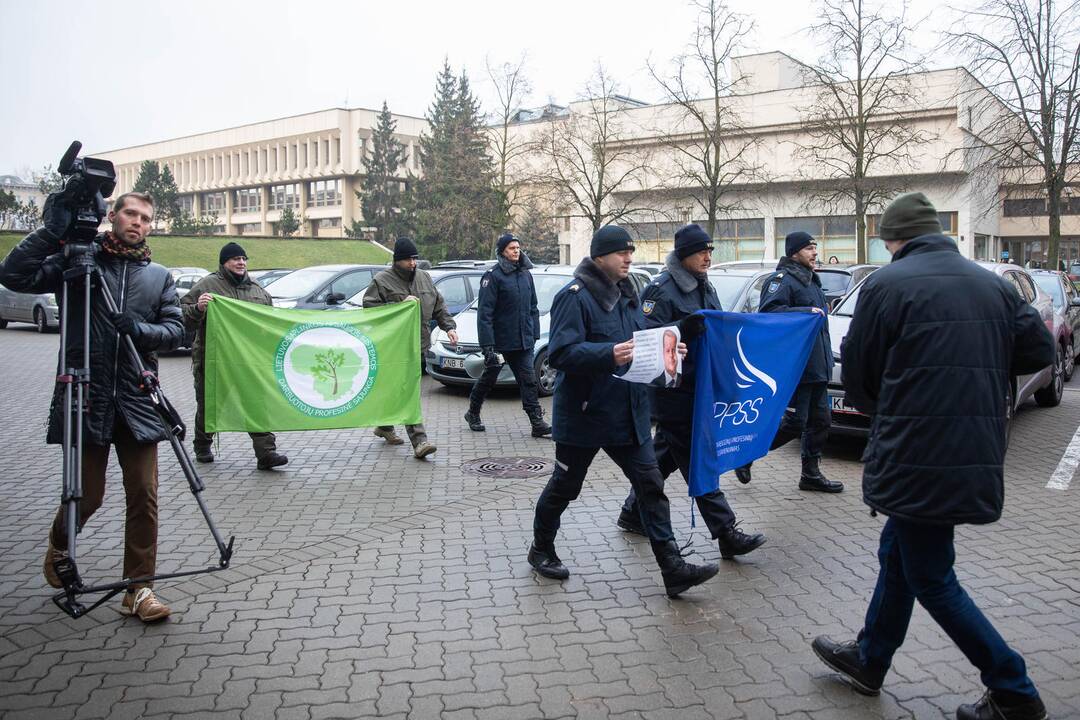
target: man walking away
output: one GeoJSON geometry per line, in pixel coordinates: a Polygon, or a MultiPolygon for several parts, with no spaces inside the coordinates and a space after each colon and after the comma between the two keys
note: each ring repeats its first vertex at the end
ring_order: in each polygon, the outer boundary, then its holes
{"type": "MultiPolygon", "coordinates": [[[[185,324],[196,329],[192,352],[192,357],[196,402],[195,430],[193,444],[196,460],[201,463],[211,463],[215,459],[212,450],[213,434],[205,432],[205,389],[206,312],[215,295],[272,307],[272,298],[260,285],[252,280],[247,272],[247,257],[243,248],[235,242],[229,242],[219,250],[219,269],[199,280],[180,301],[185,324]]],[[[275,435],[269,432],[249,433],[251,439],[259,470],[269,470],[289,463],[286,455],[277,452],[275,435]]]]}
{"type": "MultiPolygon", "coordinates": [[[[800,490],[836,493],[843,491],[843,483],[827,479],[820,469],[820,460],[832,421],[827,387],[834,365],[828,323],[824,322],[810,354],[804,372],[791,401],[791,410],[785,414],[770,446],[770,450],[780,447],[792,440],[801,438],[802,471],[798,485],[800,490]]],[[[785,257],[780,259],[776,272],[765,281],[759,304],[759,312],[811,312],[827,315],[828,305],[818,277],[814,270],[817,259],[817,248],[813,236],[800,231],[787,234],[785,241],[785,257]]],[[[751,463],[736,469],[737,478],[745,484],[751,481],[751,463]]]]}
{"type": "Polygon", "coordinates": [[[534,266],[522,249],[518,238],[508,233],[500,236],[497,243],[498,263],[481,278],[477,315],[478,336],[485,360],[485,371],[470,392],[470,407],[464,418],[473,432],[485,431],[480,415],[484,400],[497,381],[501,368],[495,353],[501,353],[518,383],[523,407],[532,427],[532,437],[551,436],[551,427],[545,421],[539,400],[534,370],[534,345],[540,334],[540,325],[535,288],[530,269],[534,266]]]}
{"type": "MultiPolygon", "coordinates": [[[[376,274],[364,295],[363,304],[365,308],[406,301],[415,301],[420,303],[420,353],[421,359],[430,347],[430,322],[434,318],[440,328],[447,332],[452,343],[457,344],[456,324],[446,308],[444,300],[426,271],[418,268],[418,251],[411,238],[401,237],[395,243],[392,267],[376,274]]],[[[436,452],[436,446],[429,442],[425,427],[420,423],[405,426],[416,458],[422,459],[436,452]]],[[[380,426],[374,431],[375,435],[384,439],[389,445],[399,445],[404,443],[395,432],[393,426],[380,426]]]]}
{"type": "Polygon", "coordinates": [[[1003,470],[1011,376],[1039,371],[1054,361],[1053,340],[1039,316],[1010,283],[962,258],[954,241],[942,235],[937,211],[922,193],[909,193],[896,198],[883,214],[879,233],[893,260],[864,283],[843,349],[843,382],[847,401],[872,418],[863,474],[863,500],[876,512],[888,516],[881,533],[878,555],[881,568],[862,628],[855,641],[839,643],[823,636],[813,640],[814,652],[862,693],[876,695],[906,634],[916,598],[979,671],[987,692],[976,704],[959,707],[958,720],[1042,720],[1047,714],[1021,656],[1010,648],[960,585],[954,572],[954,527],[963,523],[983,524],[998,521],[1004,503],[1003,470]]]}

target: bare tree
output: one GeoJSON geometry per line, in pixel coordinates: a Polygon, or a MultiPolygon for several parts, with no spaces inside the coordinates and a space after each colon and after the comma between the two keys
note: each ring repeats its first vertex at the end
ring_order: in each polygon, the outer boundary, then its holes
{"type": "Polygon", "coordinates": [[[728,99],[742,82],[742,78],[731,76],[728,67],[732,57],[755,26],[747,17],[734,13],[720,0],[694,0],[693,4],[699,12],[695,36],[686,53],[674,59],[671,74],[665,75],[650,64],[649,71],[681,115],[680,121],[660,133],[661,140],[673,157],[674,171],[668,182],[679,188],[693,188],[693,199],[705,216],[709,235],[715,235],[717,218],[740,208],[739,202],[729,199],[734,185],[764,178],[764,169],[754,161],[754,152],[760,143],[760,137],[749,134],[743,121],[728,99]]]}
{"type": "Polygon", "coordinates": [[[810,161],[808,175],[818,181],[809,188],[810,199],[832,212],[853,211],[856,223],[856,259],[860,264],[867,261],[866,214],[869,209],[882,206],[901,188],[888,178],[911,165],[914,150],[931,138],[912,123],[909,115],[918,105],[909,75],[918,69],[918,63],[907,56],[907,37],[913,30],[906,25],[906,2],[890,15],[884,2],[876,6],[862,0],[821,0],[818,23],[811,30],[824,43],[825,51],[816,65],[808,67],[809,79],[821,86],[814,103],[805,110],[804,131],[809,139],[797,142],[796,155],[810,161]]]}
{"type": "Polygon", "coordinates": [[[1060,254],[1062,196],[1071,172],[1076,174],[1074,182],[1080,179],[1075,166],[1080,162],[1080,1],[1056,3],[1052,0],[988,0],[977,9],[965,11],[964,28],[979,28],[947,33],[968,59],[970,70],[994,95],[972,105],[975,111],[1001,111],[997,104],[1002,102],[1009,115],[993,126],[997,131],[988,141],[1000,165],[1017,165],[1018,183],[1025,184],[1025,169],[1038,169],[1039,186],[1045,192],[1049,222],[1048,258],[1055,267],[1060,254]]]}
{"type": "Polygon", "coordinates": [[[488,130],[495,166],[494,183],[508,223],[512,218],[515,205],[521,201],[517,196],[522,184],[522,174],[515,171],[516,161],[529,150],[529,144],[520,134],[512,133],[511,128],[533,89],[526,73],[527,56],[523,53],[515,63],[506,62],[495,66],[489,57],[485,61],[487,72],[496,92],[496,109],[488,130]]]}
{"type": "Polygon", "coordinates": [[[632,215],[638,210],[637,203],[644,190],[644,177],[648,167],[649,153],[645,146],[634,139],[627,114],[637,103],[619,94],[619,86],[607,73],[602,65],[598,65],[579,102],[572,104],[568,115],[550,120],[533,143],[533,151],[539,156],[542,167],[532,180],[549,192],[552,206],[570,208],[570,214],[583,217],[590,222],[594,231],[602,226],[632,215]]]}

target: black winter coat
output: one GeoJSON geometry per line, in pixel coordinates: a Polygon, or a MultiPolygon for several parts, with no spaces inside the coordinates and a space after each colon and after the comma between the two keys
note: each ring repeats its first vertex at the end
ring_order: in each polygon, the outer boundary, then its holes
{"type": "Polygon", "coordinates": [[[862,286],[850,328],[842,347],[842,373],[847,402],[872,417],[869,440],[864,456],[863,499],[874,510],[909,521],[936,524],[987,523],[998,520],[1004,503],[1003,466],[1006,448],[1005,420],[1012,375],[1035,372],[1054,362],[1053,339],[1035,309],[1021,299],[1011,284],[960,256],[954,241],[936,233],[908,241],[893,258],[892,263],[869,277],[862,286]]]}
{"type": "MultiPolygon", "coordinates": [[[[647,328],[675,325],[688,316],[702,310],[722,310],[721,304],[712,283],[706,278],[697,278],[685,269],[675,254],[671,252],[666,259],[666,269],[642,290],[642,308],[647,328]]],[[[697,345],[691,344],[690,352],[683,360],[681,386],[671,389],[648,387],[653,418],[661,422],[688,423],[692,420],[695,375],[694,368],[694,352],[697,345]]]]}
{"type": "Polygon", "coordinates": [[[585,447],[640,445],[650,440],[649,402],[644,385],[615,379],[614,345],[631,339],[635,330],[643,329],[645,322],[631,282],[625,278],[615,286],[590,258],[584,258],[574,272],[575,279],[555,295],[552,308],[548,351],[551,365],[558,371],[553,402],[553,438],[556,442],[585,447]]]}
{"type": "Polygon", "coordinates": [[[482,276],[479,296],[477,326],[480,347],[492,346],[499,352],[523,350],[532,350],[540,334],[540,325],[536,294],[532,274],[528,271],[534,266],[523,252],[518,263],[513,263],[501,255],[497,265],[482,276]]]}
{"type": "MultiPolygon", "coordinates": [[[[89,445],[107,445],[111,442],[114,424],[118,413],[139,443],[155,443],[167,439],[166,432],[148,397],[139,389],[140,379],[137,369],[122,344],[101,296],[96,290],[92,297],[90,321],[90,367],[89,410],[85,417],[84,440],[89,445]]],[[[157,263],[126,260],[106,253],[95,242],[95,258],[101,277],[107,284],[119,309],[138,318],[137,348],[147,369],[157,372],[156,352],[173,350],[182,343],[184,331],[175,287],[169,271],[157,263]]],[[[40,230],[29,235],[11,251],[0,267],[0,283],[19,292],[40,293],[55,292],[62,308],[64,263],[59,243],[48,231],[40,230]]],[[[68,297],[67,315],[69,323],[65,367],[77,368],[83,365],[83,336],[84,298],[81,282],[68,297]]],[[[47,443],[58,444],[62,442],[64,385],[57,382],[50,411],[47,443]]]]}
{"type": "MultiPolygon", "coordinates": [[[[764,284],[759,303],[759,312],[811,312],[817,307],[827,314],[829,308],[817,274],[812,270],[785,256],[778,261],[777,272],[767,278],[764,284]]],[[[830,380],[835,362],[832,351],[828,323],[822,323],[822,327],[808,358],[800,383],[825,383],[830,380]]]]}

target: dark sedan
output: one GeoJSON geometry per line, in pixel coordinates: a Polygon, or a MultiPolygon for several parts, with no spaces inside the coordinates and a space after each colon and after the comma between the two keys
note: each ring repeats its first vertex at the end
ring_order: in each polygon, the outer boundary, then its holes
{"type": "Polygon", "coordinates": [[[274,282],[267,291],[271,296],[275,307],[303,309],[324,309],[339,305],[367,287],[376,273],[387,268],[385,265],[339,265],[314,266],[294,271],[274,282]]]}
{"type": "Polygon", "coordinates": [[[1063,356],[1063,376],[1065,381],[1071,380],[1080,347],[1080,293],[1064,273],[1047,270],[1031,270],[1030,274],[1040,289],[1050,296],[1053,305],[1054,319],[1053,334],[1063,356]]]}

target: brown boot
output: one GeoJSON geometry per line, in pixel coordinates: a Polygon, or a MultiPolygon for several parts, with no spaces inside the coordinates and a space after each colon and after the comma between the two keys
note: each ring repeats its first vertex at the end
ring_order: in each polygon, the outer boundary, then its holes
{"type": "Polygon", "coordinates": [[[63,586],[61,581],[55,570],[54,563],[67,558],[68,554],[66,550],[60,550],[55,548],[52,542],[50,533],[47,550],[43,565],[44,576],[48,584],[54,588],[60,588],[63,586]]]}
{"type": "Polygon", "coordinates": [[[135,615],[145,623],[155,622],[167,618],[171,613],[170,608],[160,601],[149,587],[143,587],[133,592],[129,591],[125,593],[121,610],[124,614],[135,615]]]}

